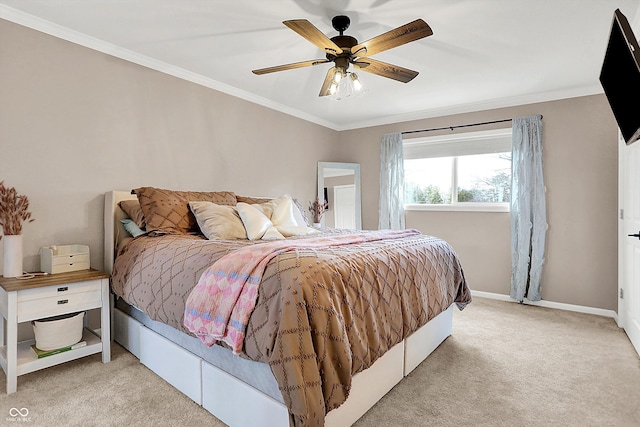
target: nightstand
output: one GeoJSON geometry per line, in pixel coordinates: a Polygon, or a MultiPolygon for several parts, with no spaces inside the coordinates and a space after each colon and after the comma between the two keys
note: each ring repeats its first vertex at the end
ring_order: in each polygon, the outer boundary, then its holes
{"type": "Polygon", "coordinates": [[[0,364],[6,373],[7,395],[17,391],[17,376],[25,374],[89,355],[102,352],[102,362],[107,364],[110,360],[109,274],[93,270],[83,270],[71,272],[38,276],[28,279],[0,278],[0,364]],[[36,342],[32,340],[18,342],[17,324],[64,314],[88,310],[97,308],[101,309],[100,328],[93,330],[87,327],[86,315],[82,339],[88,344],[83,347],[44,357],[39,359],[30,346],[36,342]],[[6,324],[6,337],[3,331],[6,324]]]}

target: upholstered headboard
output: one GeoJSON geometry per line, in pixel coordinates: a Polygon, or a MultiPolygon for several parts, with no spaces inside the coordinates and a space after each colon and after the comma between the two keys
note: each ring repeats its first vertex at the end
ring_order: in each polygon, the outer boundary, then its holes
{"type": "Polygon", "coordinates": [[[118,203],[123,200],[132,200],[136,199],[136,195],[131,193],[131,191],[110,191],[105,194],[104,217],[104,268],[108,274],[112,272],[116,251],[123,239],[129,235],[125,230],[120,220],[129,217],[119,206],[118,203]]]}
{"type": "MultiPolygon", "coordinates": [[[[120,220],[130,217],[120,208],[119,202],[126,200],[138,200],[138,197],[130,191],[110,191],[105,194],[104,217],[104,268],[106,272],[112,273],[116,252],[125,238],[130,237],[120,220]]],[[[232,192],[224,191],[225,192],[194,193],[196,196],[205,198],[195,200],[202,200],[215,201],[210,198],[217,197],[222,201],[215,203],[230,205],[232,200],[234,205],[237,201],[252,204],[264,203],[271,200],[279,200],[267,197],[253,197],[239,196],[232,192]]],[[[304,213],[304,209],[296,199],[291,199],[295,205],[294,215],[296,223],[300,226],[308,226],[308,221],[304,213]]],[[[177,193],[173,197],[179,197],[185,204],[185,209],[187,210],[184,192],[168,190],[158,190],[164,193],[177,193]]],[[[147,218],[147,232],[149,229],[149,218],[147,218]]]]}

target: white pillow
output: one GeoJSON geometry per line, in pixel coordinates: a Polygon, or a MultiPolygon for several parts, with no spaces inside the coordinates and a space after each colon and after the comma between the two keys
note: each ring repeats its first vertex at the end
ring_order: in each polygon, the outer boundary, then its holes
{"type": "Polygon", "coordinates": [[[250,205],[241,201],[236,205],[238,212],[246,230],[247,237],[251,240],[261,239],[266,240],[284,239],[285,237],[298,236],[316,233],[319,231],[308,227],[297,207],[290,196],[286,194],[284,195],[265,203],[250,205]],[[301,220],[296,219],[296,210],[301,220]]]}
{"type": "Polygon", "coordinates": [[[273,212],[270,218],[275,226],[295,226],[299,225],[294,215],[294,208],[296,208],[290,196],[288,195],[284,195],[269,202],[274,205],[273,212]]]}
{"type": "Polygon", "coordinates": [[[303,208],[295,201],[293,201],[293,214],[296,220],[298,226],[301,226],[306,227],[309,225],[307,221],[305,216],[301,210],[303,208]]]}
{"type": "Polygon", "coordinates": [[[261,239],[264,240],[280,240],[285,239],[284,235],[280,233],[278,227],[273,227],[268,228],[266,232],[264,234],[261,239]]]}
{"type": "MultiPolygon", "coordinates": [[[[258,208],[257,205],[250,205],[240,201],[236,206],[237,210],[246,230],[246,235],[249,240],[255,240],[262,239],[270,228],[274,228],[274,225],[270,219],[263,213],[262,209],[258,208]]],[[[277,238],[272,231],[267,235],[267,239],[272,239],[277,238]]]]}
{"type": "Polygon", "coordinates": [[[268,202],[252,205],[259,210],[276,225],[299,225],[294,215],[294,207],[297,211],[297,208],[294,204],[290,196],[285,194],[285,195],[279,197],[268,202]]]}
{"type": "Polygon", "coordinates": [[[222,239],[226,240],[235,239],[246,239],[247,235],[245,228],[236,208],[232,206],[219,205],[212,202],[200,201],[196,202],[189,202],[189,206],[195,217],[201,231],[209,239],[222,239]]]}
{"type": "Polygon", "coordinates": [[[270,218],[274,224],[287,225],[308,226],[307,220],[301,211],[299,205],[292,199],[290,195],[287,194],[263,203],[253,205],[263,212],[267,218],[270,218]],[[274,219],[274,211],[277,210],[277,212],[274,219]]]}
{"type": "Polygon", "coordinates": [[[284,237],[299,236],[317,233],[320,231],[306,226],[300,226],[296,225],[294,226],[276,226],[276,228],[284,237]]]}
{"type": "Polygon", "coordinates": [[[260,205],[266,207],[265,212],[269,210],[271,205],[273,209],[270,219],[279,232],[285,237],[298,236],[316,233],[319,230],[307,227],[306,223],[303,218],[298,208],[289,195],[286,194],[265,204],[260,205]],[[296,217],[296,211],[300,217],[300,221],[296,217]]]}

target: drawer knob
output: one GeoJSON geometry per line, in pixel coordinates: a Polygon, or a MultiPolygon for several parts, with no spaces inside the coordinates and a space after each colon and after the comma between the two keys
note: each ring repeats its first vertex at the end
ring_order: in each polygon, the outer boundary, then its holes
{"type": "Polygon", "coordinates": [[[59,300],[58,299],[57,304],[60,305],[68,303],[68,299],[63,299],[65,300],[59,300]]]}
{"type": "Polygon", "coordinates": [[[63,292],[68,291],[68,287],[64,286],[66,287],[61,287],[57,288],[58,293],[59,292],[63,292]]]}

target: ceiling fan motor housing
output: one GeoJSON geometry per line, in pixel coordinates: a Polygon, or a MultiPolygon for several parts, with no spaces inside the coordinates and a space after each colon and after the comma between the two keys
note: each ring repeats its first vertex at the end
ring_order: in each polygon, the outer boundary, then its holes
{"type": "Polygon", "coordinates": [[[347,16],[343,15],[339,15],[332,18],[332,27],[342,35],[346,29],[348,29],[350,25],[350,18],[347,16]]]}
{"type": "Polygon", "coordinates": [[[359,43],[355,38],[350,36],[340,35],[341,36],[336,36],[329,39],[332,41],[344,51],[340,54],[336,55],[329,53],[325,56],[332,61],[338,57],[344,57],[349,58],[351,55],[351,48],[359,43]]]}
{"type": "Polygon", "coordinates": [[[358,44],[358,41],[354,37],[345,35],[341,35],[339,36],[335,36],[330,39],[332,41],[337,45],[344,50],[345,49],[349,49],[354,46],[358,44]]]}

